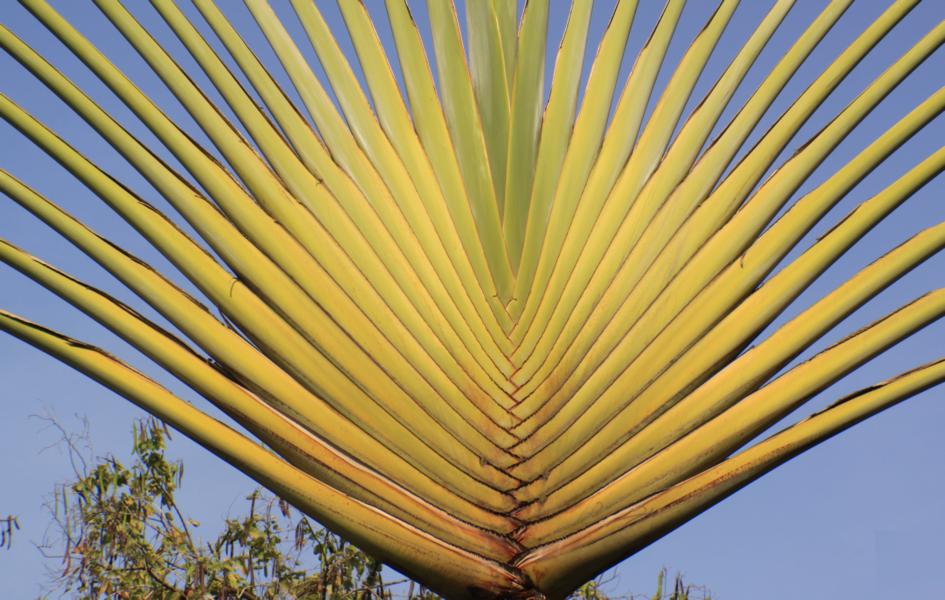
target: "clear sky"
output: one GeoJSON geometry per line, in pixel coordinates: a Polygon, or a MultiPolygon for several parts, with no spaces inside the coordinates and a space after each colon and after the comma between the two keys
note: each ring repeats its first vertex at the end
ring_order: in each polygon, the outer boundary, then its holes
{"type": "MultiPolygon", "coordinates": [[[[945,435],[945,388],[929,391],[835,438],[775,471],[620,565],[612,592],[648,592],[660,567],[683,571],[690,581],[707,585],[721,600],[945,598],[945,435]]],[[[82,376],[16,340],[0,334],[0,513],[18,515],[22,528],[12,550],[0,550],[0,583],[5,598],[35,598],[48,566],[33,544],[41,541],[50,518],[42,507],[54,484],[69,477],[68,460],[55,446],[59,435],[35,415],[54,415],[68,430],[79,430],[78,414],[88,418],[96,453],[127,455],[132,420],[143,413],[82,376]]],[[[168,273],[175,273],[162,258],[93,195],[8,125],[0,122],[0,165],[127,249],[168,273]]],[[[166,206],[146,183],[82,121],[8,56],[0,56],[0,89],[152,203],[166,206]]],[[[868,263],[918,231],[945,219],[945,177],[932,181],[845,256],[790,307],[779,323],[794,315],[868,263]]],[[[160,372],[141,355],[61,301],[7,267],[0,265],[0,307],[111,350],[152,375],[160,372]]],[[[181,497],[185,509],[205,523],[217,523],[225,512],[243,510],[242,499],[255,485],[244,476],[178,434],[171,445],[171,454],[186,460],[186,477],[181,497]]],[[[897,57],[945,17],[945,1],[925,0],[914,9],[829,98],[784,152],[785,158],[818,130],[897,57]]],[[[940,49],[888,97],[832,154],[798,193],[803,194],[839,168],[873,139],[945,83],[945,53],[940,49]]],[[[0,196],[0,236],[157,317],[103,271],[7,199],[0,196]]],[[[198,140],[210,145],[173,97],[91,3],[59,1],[54,4],[198,140]]],[[[0,2],[0,20],[78,83],[141,139],[157,146],[152,136],[83,66],[17,3],[0,2]]],[[[826,405],[842,395],[944,355],[945,323],[939,322],[887,352],[811,401],[792,420],[826,405]]],[[[940,147],[945,136],[945,119],[939,117],[866,178],[804,240],[808,245],[850,210],[940,147]]],[[[790,83],[748,144],[752,143],[848,42],[888,5],[884,0],[860,0],[847,12],[790,83]]],[[[945,285],[945,254],[922,265],[858,311],[797,360],[804,358],[927,291],[945,285]]],[[[737,93],[724,123],[825,3],[821,0],[799,0],[737,93]]],[[[772,2],[748,0],[738,9],[688,105],[694,107],[772,2]]],[[[214,99],[218,98],[157,14],[142,0],[127,1],[128,6],[181,61],[214,99]]],[[[687,6],[666,63],[671,68],[716,3],[697,0],[687,6]]],[[[657,17],[662,1],[641,0],[624,64],[623,77],[657,17]]],[[[228,0],[220,3],[265,60],[272,56],[240,3],[228,0]]],[[[595,41],[606,24],[614,0],[606,0],[595,9],[592,34],[595,41]]],[[[348,43],[334,2],[320,2],[343,42],[348,43]]],[[[566,16],[563,2],[554,2],[551,35],[559,36],[566,16]]],[[[212,412],[207,403],[166,377],[165,385],[212,412]]],[[[301,31],[282,0],[275,4],[295,35],[301,31]]],[[[381,0],[366,0],[371,11],[382,16],[381,0]]],[[[665,65],[659,81],[664,84],[670,71],[665,65]]],[[[381,33],[390,42],[383,18],[381,33]]]]}

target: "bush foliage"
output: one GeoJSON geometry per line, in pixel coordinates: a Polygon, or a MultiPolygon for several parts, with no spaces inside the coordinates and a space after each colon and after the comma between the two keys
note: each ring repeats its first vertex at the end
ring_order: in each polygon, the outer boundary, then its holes
{"type": "MultiPolygon", "coordinates": [[[[433,600],[439,597],[409,579],[392,579],[381,563],[290,507],[285,501],[257,490],[247,496],[244,516],[227,516],[215,538],[204,542],[198,534],[202,524],[188,516],[175,497],[184,477],[184,463],[167,458],[166,449],[170,433],[164,424],[153,418],[135,423],[130,464],[126,465],[114,456],[107,456],[90,465],[70,436],[66,435],[76,480],[56,487],[50,507],[55,524],[42,548],[47,555],[61,562],[55,570],[54,591],[66,596],[97,599],[114,598],[148,598],[216,600],[361,600],[403,598],[410,600],[433,600]]],[[[705,589],[685,584],[680,574],[670,580],[665,570],[659,573],[655,594],[623,596],[632,600],[711,600],[705,589]]],[[[593,580],[580,588],[573,597],[580,600],[617,600],[604,590],[614,575],[593,580]]],[[[14,517],[0,521],[0,542],[7,545],[18,524],[14,517]]]]}

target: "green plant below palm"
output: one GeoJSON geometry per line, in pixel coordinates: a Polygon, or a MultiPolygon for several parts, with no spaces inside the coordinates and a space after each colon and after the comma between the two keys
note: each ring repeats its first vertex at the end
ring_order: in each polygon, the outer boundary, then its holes
{"type": "Polygon", "coordinates": [[[182,10],[170,0],[155,0],[154,6],[216,88],[250,139],[244,137],[135,17],[115,0],[98,0],[99,7],[186,108],[226,162],[219,163],[44,0],[21,1],[132,110],[199,184],[194,187],[11,31],[0,28],[0,45],[82,117],[144,176],[213,252],[6,97],[0,97],[0,115],[70,171],[154,245],[224,315],[220,319],[176,285],[10,175],[0,171],[0,189],[96,260],[178,329],[173,335],[105,294],[4,242],[0,258],[104,324],[231,416],[257,440],[219,423],[117,358],[7,312],[0,313],[0,328],[50,353],[160,417],[347,539],[446,597],[564,597],[590,579],[788,459],[870,415],[945,380],[945,360],[938,360],[856,393],[745,450],[739,449],[814,395],[889,347],[945,314],[945,288],[933,291],[781,374],[781,369],[875,295],[945,246],[945,224],[933,225],[887,253],[763,339],[755,339],[842,254],[945,167],[945,148],[928,156],[773,274],[776,267],[856,184],[945,108],[945,87],[931,95],[815,188],[791,203],[793,195],[863,118],[945,41],[945,22],[935,25],[786,161],[777,157],[835,88],[917,3],[896,0],[826,67],[737,163],[735,157],[795,72],[852,2],[835,0],[813,19],[729,121],[721,120],[740,83],[794,2],[777,0],[686,119],[684,109],[738,2],[722,0],[658,92],[656,82],[685,2],[669,0],[621,88],[618,78],[637,1],[619,1],[581,84],[593,2],[575,1],[555,55],[546,57],[550,0],[530,0],[520,16],[513,1],[465,2],[465,38],[453,2],[427,0],[436,75],[406,1],[385,0],[395,51],[387,53],[364,2],[338,3],[356,57],[347,56],[314,2],[291,1],[328,82],[320,79],[274,10],[263,0],[245,1],[302,101],[298,107],[212,0],[194,2],[236,67],[232,71],[182,10]],[[545,59],[555,64],[545,102],[545,59]]]}
{"type": "MultiPolygon", "coordinates": [[[[203,541],[201,534],[207,526],[190,517],[177,498],[184,479],[184,463],[166,457],[170,432],[158,421],[151,419],[135,423],[130,461],[126,464],[114,455],[95,457],[79,447],[91,441],[60,428],[75,478],[56,487],[49,508],[54,521],[40,547],[45,556],[56,561],[49,571],[56,574],[48,594],[71,595],[87,599],[112,598],[209,598],[225,600],[436,600],[437,596],[410,580],[386,578],[380,563],[336,535],[295,514],[284,500],[269,497],[257,490],[247,496],[248,514],[226,517],[222,524],[209,523],[210,528],[220,530],[214,539],[203,541]]],[[[664,595],[666,570],[658,574],[657,591],[649,600],[689,600],[693,587],[685,584],[679,574],[664,595]]],[[[617,600],[603,591],[612,581],[599,578],[580,587],[572,596],[573,600],[617,600]]]]}

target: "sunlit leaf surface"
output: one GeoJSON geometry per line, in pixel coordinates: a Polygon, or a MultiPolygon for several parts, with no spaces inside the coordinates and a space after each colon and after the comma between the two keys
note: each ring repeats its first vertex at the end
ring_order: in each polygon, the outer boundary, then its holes
{"type": "Polygon", "coordinates": [[[0,96],[0,115],[87,187],[171,262],[180,273],[162,274],[2,169],[0,191],[92,258],[173,326],[173,330],[0,238],[0,259],[98,321],[233,418],[233,424],[219,422],[107,352],[1,310],[0,328],[56,357],[156,415],[331,528],[448,597],[561,597],[791,457],[867,417],[945,380],[942,359],[857,392],[767,438],[748,444],[820,391],[945,314],[945,289],[932,290],[801,363],[795,360],[866,302],[945,247],[945,224],[931,222],[789,319],[777,320],[840,256],[945,168],[945,149],[919,158],[812,243],[806,237],[859,182],[945,109],[945,88],[912,106],[896,107],[901,119],[829,174],[813,176],[834,149],[945,41],[945,22],[913,33],[909,49],[888,64],[877,63],[846,106],[815,122],[814,113],[917,3],[896,0],[850,43],[816,66],[807,60],[853,2],[834,0],[815,13],[758,77],[747,78],[796,2],[776,0],[749,31],[729,31],[738,0],[721,0],[689,40],[679,30],[686,2],[669,0],[658,18],[639,24],[637,0],[609,3],[493,0],[338,2],[341,27],[330,26],[321,2],[248,0],[238,27],[227,3],[153,1],[163,23],[151,23],[114,0],[95,3],[202,129],[202,138],[187,132],[106,55],[44,0],[20,0],[144,124],[163,147],[149,147],[13,31],[0,26],[0,45],[137,169],[175,211],[156,209],[7,96],[0,96]],[[721,41],[735,35],[741,44],[709,71],[721,41]],[[802,67],[815,73],[794,96],[783,92],[802,67]],[[171,50],[152,36],[159,25],[181,42],[171,50]],[[592,29],[592,11],[614,11],[603,31],[592,29]],[[214,306],[204,306],[174,280],[182,276],[214,306]],[[549,26],[555,10],[568,14],[562,30],[549,26]],[[216,89],[201,89],[192,67],[216,89]],[[168,151],[185,171],[161,158],[168,151]]]}

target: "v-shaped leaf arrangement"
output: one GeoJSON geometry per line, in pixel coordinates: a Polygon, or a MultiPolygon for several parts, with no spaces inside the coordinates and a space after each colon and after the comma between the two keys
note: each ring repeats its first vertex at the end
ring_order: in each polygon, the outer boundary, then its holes
{"type": "Polygon", "coordinates": [[[394,49],[385,48],[364,2],[338,0],[347,31],[333,31],[311,0],[291,0],[324,74],[319,76],[265,0],[245,1],[301,100],[298,107],[212,0],[194,0],[209,28],[201,32],[171,0],[153,0],[157,10],[219,92],[242,129],[220,111],[140,22],[116,0],[96,0],[99,7],[191,114],[226,162],[217,162],[44,0],[21,2],[133,111],[199,184],[196,188],[13,33],[0,28],[0,44],[129,161],[201,236],[199,242],[3,95],[0,114],[127,220],[220,310],[219,318],[173,283],[10,175],[0,171],[1,190],[95,260],[165,317],[182,335],[163,330],[131,308],[3,241],[0,258],[102,323],[231,416],[258,441],[210,417],[111,355],[2,311],[0,328],[55,356],[165,420],[328,526],[448,597],[562,597],[590,577],[636,551],[789,458],[870,415],[945,379],[945,359],[863,390],[747,449],[738,449],[814,395],[888,347],[945,314],[945,289],[931,292],[776,377],[781,369],[871,297],[945,246],[945,223],[931,226],[871,264],[764,339],[754,338],[855,242],[945,167],[945,149],[934,153],[866,202],[774,274],[776,266],[850,189],[945,107],[945,88],[922,102],[841,168],[780,213],[817,166],[884,97],[945,41],[945,23],[934,26],[765,180],[777,157],[836,86],[917,2],[897,0],[831,61],[736,164],[735,157],[795,72],[852,2],[834,0],[815,17],[727,122],[721,120],[742,80],[794,3],[777,0],[690,115],[683,111],[738,2],[723,0],[676,65],[663,65],[685,2],[669,0],[625,81],[618,81],[637,1],[619,0],[601,40],[589,40],[592,1],[574,1],[562,37],[548,45],[550,0],[528,0],[520,16],[512,0],[427,1],[433,47],[426,46],[405,0],[385,0],[394,49]],[[340,35],[349,36],[356,56],[341,50],[340,35]],[[664,88],[655,85],[661,69],[672,74],[664,88]],[[546,94],[545,61],[554,69],[546,94]]]}

